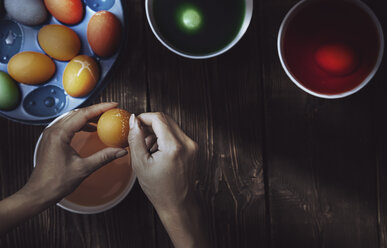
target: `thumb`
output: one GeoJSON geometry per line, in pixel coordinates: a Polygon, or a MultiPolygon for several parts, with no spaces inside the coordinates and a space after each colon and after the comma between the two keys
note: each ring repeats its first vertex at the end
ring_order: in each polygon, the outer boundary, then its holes
{"type": "Polygon", "coordinates": [[[84,161],[84,166],[88,173],[91,173],[103,166],[114,160],[122,157],[128,154],[128,151],[124,149],[120,148],[106,148],[88,157],[83,159],[84,161]]]}
{"type": "Polygon", "coordinates": [[[148,152],[145,140],[145,134],[143,129],[140,125],[139,119],[134,116],[136,115],[132,114],[129,121],[130,127],[130,129],[129,133],[128,140],[129,145],[131,154],[131,158],[133,162],[134,168],[138,164],[143,164],[147,160],[149,156],[149,152],[148,152]]]}

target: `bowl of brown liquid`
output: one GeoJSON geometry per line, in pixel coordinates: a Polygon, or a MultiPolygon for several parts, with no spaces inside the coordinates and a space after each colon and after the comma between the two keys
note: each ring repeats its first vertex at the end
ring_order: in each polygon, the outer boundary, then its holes
{"type": "MultiPolygon", "coordinates": [[[[112,208],[121,202],[128,194],[131,190],[135,182],[136,178],[131,166],[130,155],[115,160],[97,170],[88,177],[80,184],[76,190],[61,200],[57,205],[62,208],[71,212],[81,214],[94,214],[103,212],[112,208]]],[[[71,145],[76,152],[82,157],[87,157],[107,147],[100,141],[96,132],[82,132],[76,133],[72,140],[71,145]]],[[[34,167],[36,164],[36,155],[42,136],[41,135],[35,147],[34,160],[34,167]]],[[[64,114],[53,121],[48,127],[56,122],[68,114],[64,114]]]]}

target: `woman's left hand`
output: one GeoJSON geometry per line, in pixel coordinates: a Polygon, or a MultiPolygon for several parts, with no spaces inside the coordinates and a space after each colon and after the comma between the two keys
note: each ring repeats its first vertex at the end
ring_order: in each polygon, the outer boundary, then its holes
{"type": "Polygon", "coordinates": [[[37,153],[36,167],[26,185],[16,193],[0,201],[0,236],[5,233],[18,224],[39,213],[69,194],[76,189],[79,184],[89,175],[96,170],[106,164],[115,159],[127,155],[127,150],[119,148],[107,148],[83,159],[77,153],[70,145],[72,139],[76,132],[83,130],[95,131],[90,124],[91,121],[99,116],[104,112],[117,106],[117,103],[102,103],[85,108],[73,111],[45,130],[42,137],[37,153]]]}
{"type": "Polygon", "coordinates": [[[88,157],[82,159],[70,145],[72,139],[76,132],[86,129],[90,129],[89,122],[99,116],[104,112],[110,109],[117,107],[117,103],[102,103],[78,110],[74,110],[44,131],[37,153],[36,166],[30,178],[25,187],[25,191],[29,189],[34,192],[39,192],[47,201],[54,202],[58,201],[75,190],[82,181],[93,172],[99,168],[115,159],[125,156],[127,154],[127,150],[119,148],[107,148],[88,157]]]}

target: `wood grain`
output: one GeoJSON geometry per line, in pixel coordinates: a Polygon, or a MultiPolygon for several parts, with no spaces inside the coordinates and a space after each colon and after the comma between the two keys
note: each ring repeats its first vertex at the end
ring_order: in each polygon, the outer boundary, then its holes
{"type": "MultiPolygon", "coordinates": [[[[200,150],[195,180],[199,198],[205,213],[213,247],[309,247],[354,247],[387,247],[387,160],[385,153],[387,146],[387,115],[385,98],[387,73],[385,61],[376,76],[366,88],[352,96],[338,100],[323,100],[308,95],[296,87],[285,74],[279,62],[276,45],[277,32],[284,15],[298,0],[258,0],[254,2],[254,17],[245,37],[230,51],[216,58],[207,60],[189,60],[170,53],[152,34],[145,17],[144,0],[123,1],[126,13],[126,29],[129,34],[120,62],[103,93],[92,102],[117,101],[121,107],[137,114],[149,111],[162,111],[173,117],[187,134],[199,144],[200,150]]],[[[136,182],[132,191],[122,203],[105,213],[88,216],[73,214],[54,206],[16,228],[0,240],[0,247],[24,248],[35,247],[113,247],[172,247],[170,240],[152,206],[136,182]]],[[[43,127],[22,125],[0,118],[0,191],[1,199],[15,192],[25,184],[32,170],[32,159],[35,143],[43,127]]],[[[382,22],[382,26],[387,27],[387,19],[384,15],[387,3],[381,0],[366,0],[382,22]]]]}
{"type": "Polygon", "coordinates": [[[374,128],[373,104],[371,100],[375,91],[374,82],[358,93],[348,98],[337,100],[326,100],[313,97],[298,89],[283,72],[276,53],[276,36],[281,21],[287,11],[298,1],[268,0],[264,2],[262,15],[264,26],[264,71],[266,132],[266,162],[268,166],[268,185],[271,222],[271,247],[378,247],[379,243],[378,236],[376,190],[376,133],[373,132],[374,128]]]}
{"type": "MultiPolygon", "coordinates": [[[[155,239],[156,235],[154,226],[155,216],[153,208],[141,191],[137,183],[129,195],[121,204],[113,209],[101,214],[86,216],[73,214],[54,206],[27,222],[21,225],[0,240],[0,247],[19,247],[23,248],[36,247],[115,247],[156,247],[155,239]]],[[[130,36],[126,44],[117,69],[111,78],[108,86],[102,94],[93,102],[110,101],[118,101],[121,107],[133,112],[145,112],[147,104],[146,91],[146,78],[144,37],[144,29],[146,25],[143,1],[137,1],[124,2],[126,14],[126,29],[130,36]]],[[[43,127],[26,126],[0,119],[1,134],[0,145],[6,156],[5,163],[0,166],[1,196],[3,198],[15,192],[25,184],[32,170],[32,156],[36,141],[43,127]]]]}
{"type": "MultiPolygon", "coordinates": [[[[378,206],[377,211],[378,217],[379,239],[379,247],[383,248],[387,247],[387,168],[387,159],[386,155],[387,147],[387,111],[386,106],[387,104],[385,95],[384,95],[387,90],[386,80],[387,76],[386,63],[386,59],[384,58],[379,70],[375,76],[372,85],[372,96],[369,98],[373,105],[372,117],[373,127],[370,131],[376,138],[375,142],[376,166],[378,175],[376,179],[377,189],[377,200],[378,206]]],[[[385,11],[387,8],[387,3],[384,1],[366,1],[374,11],[380,21],[383,28],[384,35],[387,35],[387,19],[385,15],[385,11]]]]}
{"type": "Polygon", "coordinates": [[[228,53],[217,58],[204,61],[195,61],[186,59],[173,54],[165,48],[148,31],[148,62],[147,67],[150,107],[150,111],[162,111],[173,117],[187,134],[199,143],[200,149],[198,168],[197,184],[203,206],[209,218],[209,224],[214,247],[249,247],[253,244],[265,245],[267,234],[266,229],[262,150],[263,143],[262,100],[262,92],[260,80],[260,69],[258,18],[254,18],[251,27],[242,41],[228,53]]]}

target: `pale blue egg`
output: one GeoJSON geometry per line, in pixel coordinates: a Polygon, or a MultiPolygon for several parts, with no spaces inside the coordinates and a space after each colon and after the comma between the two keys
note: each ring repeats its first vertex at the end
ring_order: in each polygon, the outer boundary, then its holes
{"type": "Polygon", "coordinates": [[[11,18],[22,24],[32,26],[42,24],[47,18],[48,14],[44,4],[42,0],[4,0],[4,6],[6,11],[11,18]]]}

